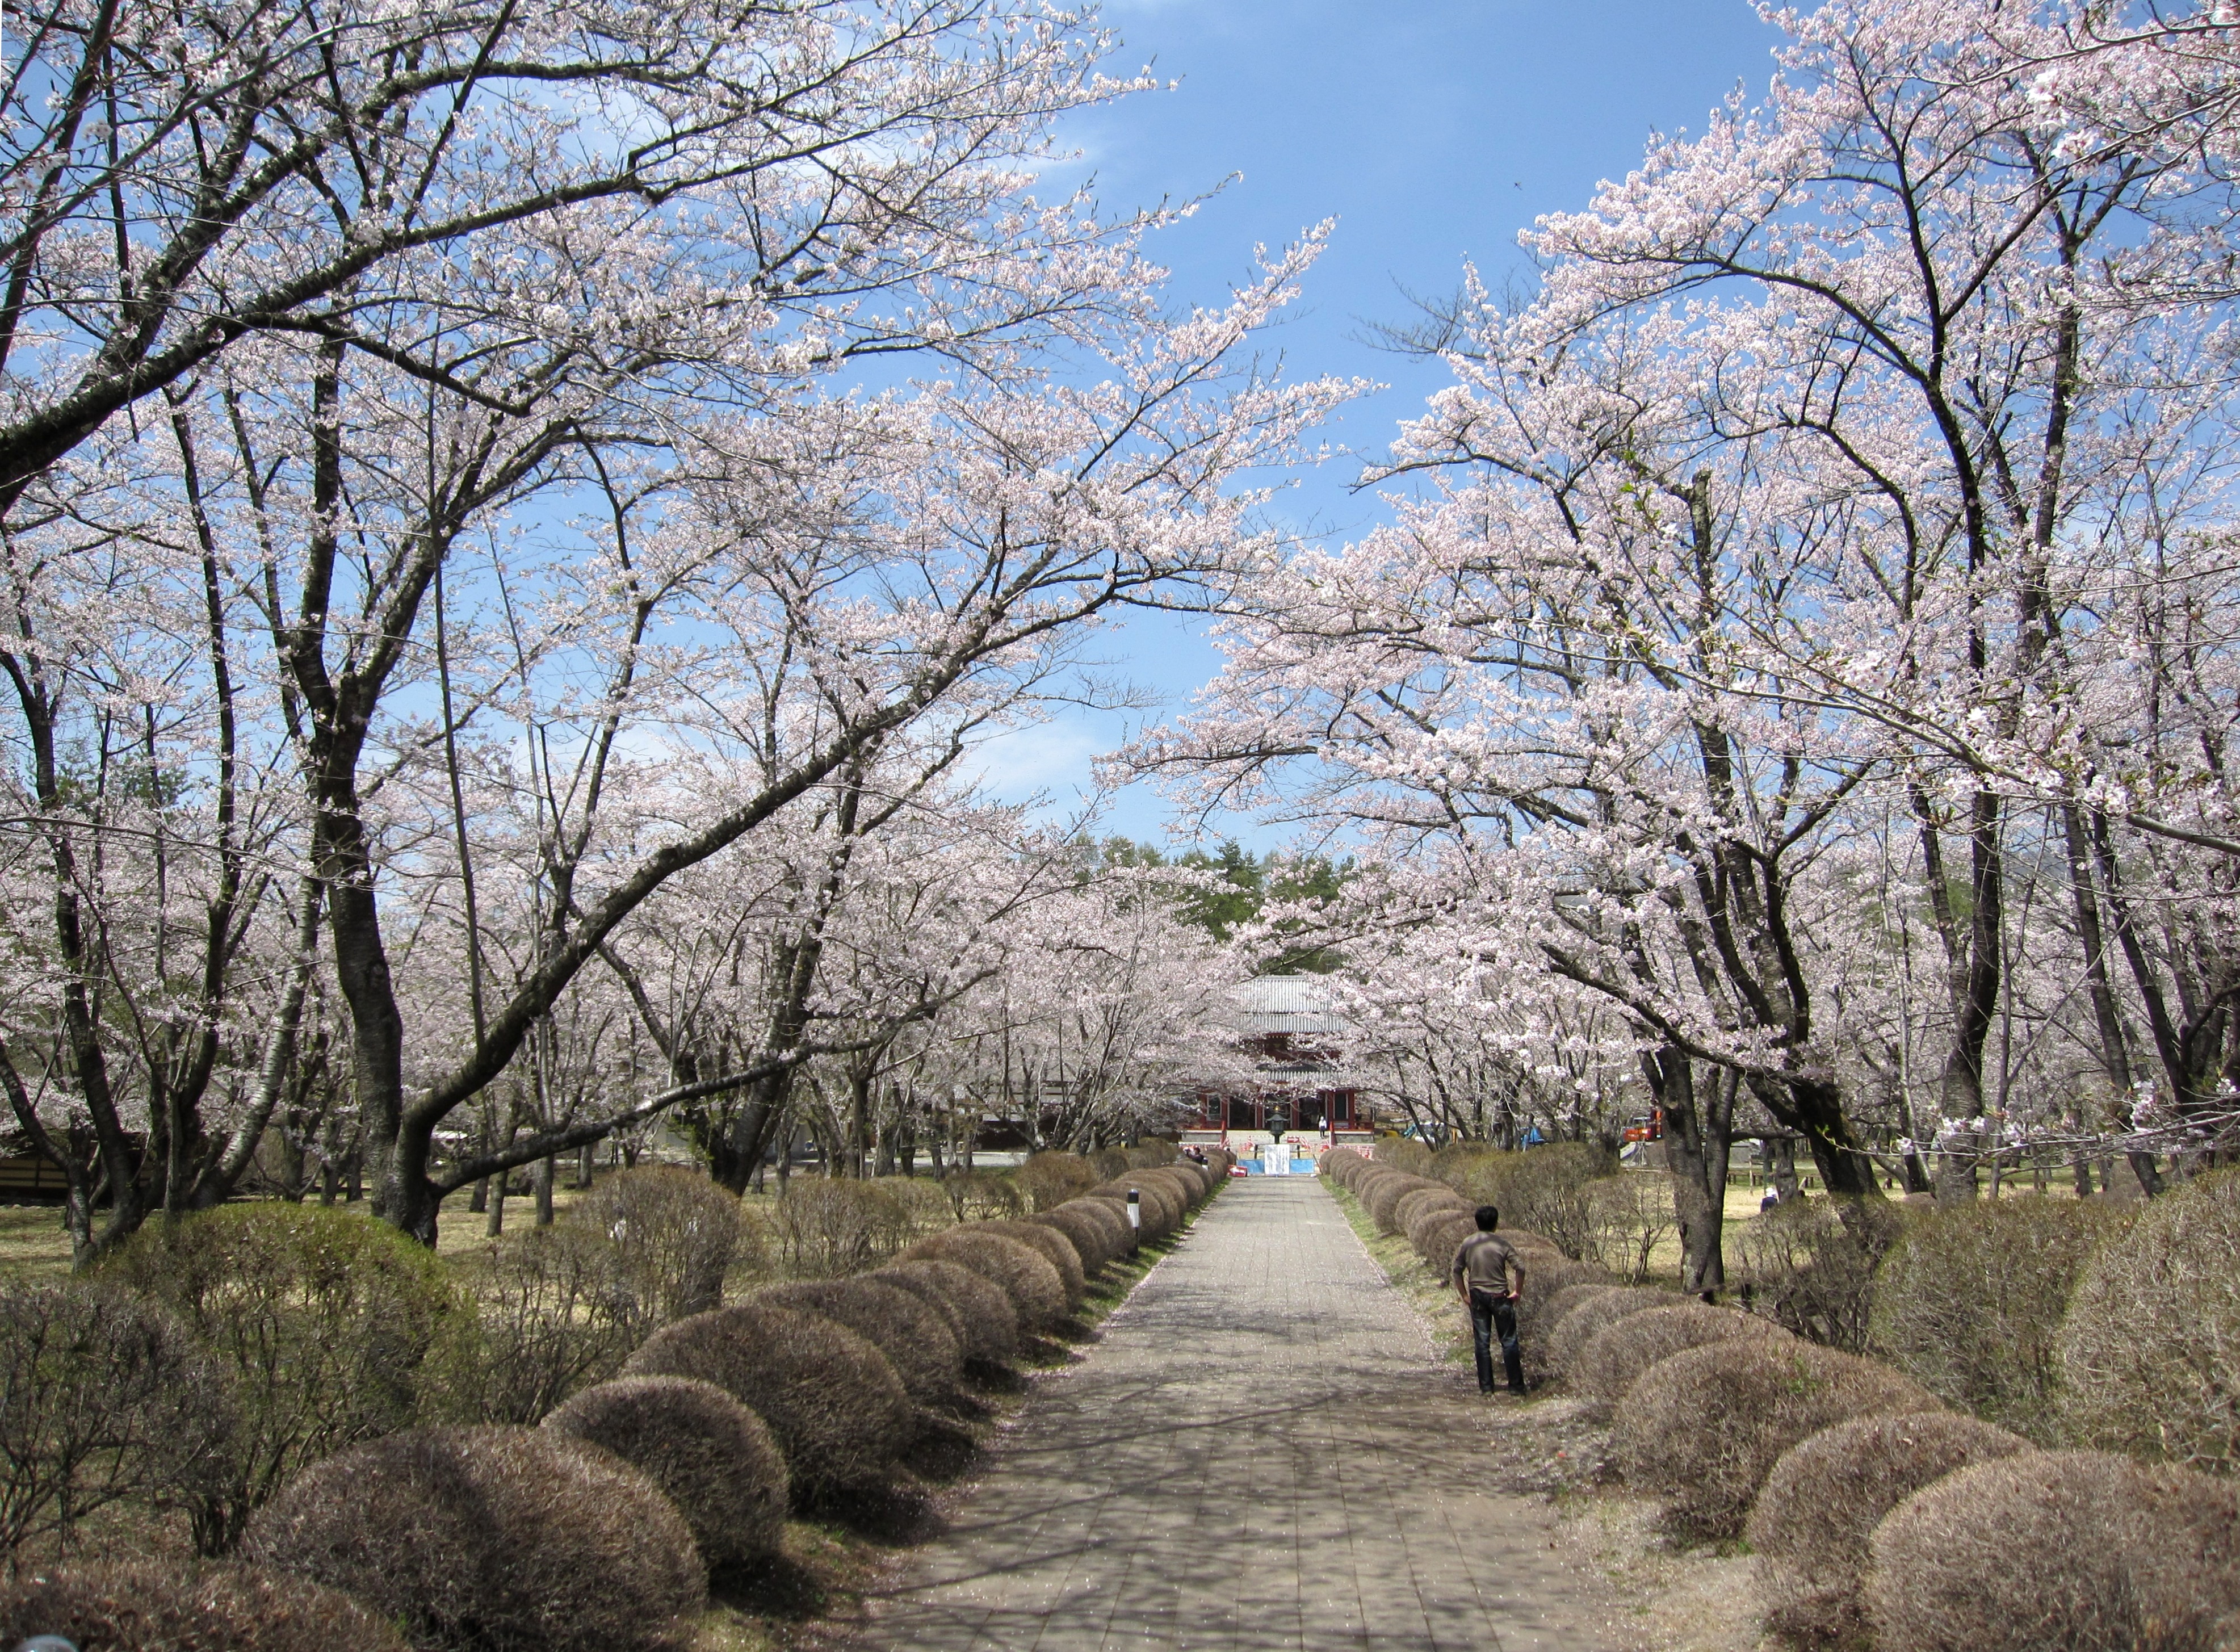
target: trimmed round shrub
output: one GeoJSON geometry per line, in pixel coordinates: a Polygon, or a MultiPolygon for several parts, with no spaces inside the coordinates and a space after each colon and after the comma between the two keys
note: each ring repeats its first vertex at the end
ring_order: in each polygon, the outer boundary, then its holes
{"type": "Polygon", "coordinates": [[[1778,1458],[1756,1499],[1744,1533],[1758,1562],[1771,1629],[1803,1645],[1857,1643],[1869,1632],[1859,1587],[1873,1530],[1889,1512],[1917,1491],[1960,1469],[2030,1449],[2022,1437],[1975,1418],[1943,1411],[1866,1417],[1831,1426],[1805,1438],[1778,1458]]]}
{"type": "Polygon", "coordinates": [[[974,1270],[947,1260],[916,1259],[893,1262],[869,1276],[906,1289],[929,1305],[949,1313],[966,1366],[1005,1367],[1016,1360],[1018,1349],[1018,1318],[1010,1296],[1002,1288],[974,1270]]]}
{"type": "Polygon", "coordinates": [[[1343,1179],[1354,1172],[1366,1160],[1356,1149],[1338,1147],[1323,1155],[1317,1167],[1319,1173],[1343,1183],[1343,1179]]]}
{"type": "Polygon", "coordinates": [[[1432,1182],[1423,1177],[1396,1173],[1378,1178],[1363,1195],[1363,1202],[1382,1233],[1398,1232],[1397,1212],[1400,1200],[1414,1191],[1443,1191],[1443,1184],[1432,1182]]]}
{"type": "Polygon", "coordinates": [[[1856,1417],[1941,1409],[1939,1401],[1918,1385],[1880,1363],[1800,1341],[1746,1338],[1689,1349],[1650,1366],[1625,1394],[1619,1406],[1612,1437],[1613,1455],[1630,1484],[1668,1499],[1665,1517],[1670,1529],[1694,1539],[1737,1537],[1760,1486],[1783,1453],[1812,1433],[1856,1417]]]}
{"type": "Polygon", "coordinates": [[[543,1428],[610,1452],[649,1477],[682,1515],[704,1564],[717,1575],[777,1552],[790,1503],[790,1482],[783,1455],[762,1419],[730,1395],[706,1382],[677,1376],[621,1378],[586,1389],[543,1420],[543,1428]]]}
{"type": "Polygon", "coordinates": [[[393,1628],[352,1598],[307,1579],[240,1567],[213,1567],[183,1574],[177,1565],[137,1561],[24,1571],[0,1586],[0,1643],[12,1646],[37,1635],[57,1635],[89,1652],[406,1652],[407,1643],[393,1628]]]}
{"type": "Polygon", "coordinates": [[[472,1426],[412,1430],[347,1449],[299,1475],[253,1517],[242,1549],[250,1563],[309,1578],[355,1596],[423,1649],[508,1648],[521,1652],[603,1652],[610,1648],[664,1652],[684,1646],[705,1600],[705,1570],[682,1515],[650,1478],[617,1457],[543,1429],[472,1426]]]}
{"type": "Polygon", "coordinates": [[[1876,1529],[1863,1593],[1880,1652],[2217,1652],[2231,1645],[2240,1600],[2240,1490],[2228,1481],[2113,1454],[2030,1451],[1949,1474],[1898,1505],[1876,1529]]]}
{"type": "Polygon", "coordinates": [[[1194,1209],[1203,1196],[1208,1184],[1198,1167],[1188,1160],[1178,1160],[1173,1163],[1142,1174],[1156,1174],[1165,1179],[1170,1186],[1180,1194],[1188,1207],[1194,1209]]]}
{"type": "Polygon", "coordinates": [[[1785,1343],[1790,1335],[1769,1320],[1732,1309],[1685,1301],[1669,1307],[1645,1309],[1601,1329],[1582,1345],[1566,1374],[1572,1389],[1587,1401],[1590,1413],[1605,1418],[1637,1379],[1654,1364],[1690,1349],[1728,1340],[1768,1338],[1785,1343]]]}
{"type": "Polygon", "coordinates": [[[1097,1149],[1085,1156],[1101,1182],[1109,1182],[1126,1175],[1131,1167],[1129,1156],[1123,1149],[1111,1148],[1097,1149]]]}
{"type": "Polygon", "coordinates": [[[629,1300],[631,1341],[640,1340],[659,1326],[720,1305],[727,1271],[738,1254],[745,1236],[739,1200],[703,1173],[679,1166],[645,1166],[602,1177],[569,1215],[568,1222],[601,1235],[613,1246],[617,1276],[629,1300]]]}
{"type": "Polygon", "coordinates": [[[12,1557],[27,1541],[51,1536],[66,1553],[77,1522],[115,1502],[195,1509],[223,1495],[234,1478],[237,1421],[231,1383],[176,1318],[157,1305],[108,1286],[0,1282],[0,1555],[12,1557]]]}
{"type": "Polygon", "coordinates": [[[251,1511],[303,1466],[351,1444],[417,1424],[475,1414],[478,1382],[475,1307],[430,1249],[360,1210],[271,1202],[229,1205],[143,1228],[102,1270],[102,1276],[169,1308],[230,1376],[242,1417],[223,1489],[197,1499],[194,1521],[197,1546],[211,1555],[230,1549],[251,1511]]]}
{"type": "Polygon", "coordinates": [[[635,1352],[624,1369],[629,1375],[683,1376],[710,1382],[757,1413],[769,1426],[786,1462],[797,1502],[809,1505],[883,1483],[912,1433],[906,1393],[891,1363],[870,1342],[832,1320],[755,1300],[694,1316],[663,1329],[635,1352]]]}
{"type": "MultiPolygon", "coordinates": [[[[1465,1239],[1478,1230],[1472,1215],[1458,1212],[1430,1218],[1424,1230],[1424,1241],[1430,1250],[1423,1260],[1435,1270],[1443,1274],[1450,1269],[1455,1255],[1465,1239]]],[[[1543,1253],[1543,1260],[1561,1259],[1545,1248],[1518,1244],[1517,1236],[1504,1234],[1522,1258],[1529,1262],[1537,1250],[1543,1253]]]]}
{"type": "Polygon", "coordinates": [[[1550,1309],[1567,1287],[1583,1284],[1609,1284],[1616,1282],[1601,1268],[1551,1253],[1519,1247],[1523,1281],[1516,1318],[1529,1381],[1538,1382],[1550,1376],[1550,1338],[1556,1322],[1550,1309]]]}
{"type": "Polygon", "coordinates": [[[1416,1222],[1430,1210],[1452,1211],[1467,1214],[1474,1209],[1463,1196],[1441,1183],[1412,1190],[1403,1195],[1394,1205],[1396,1229],[1403,1234],[1410,1232],[1416,1222]]]}
{"type": "Polygon", "coordinates": [[[2075,1285],[2101,1241],[2124,1224],[2129,1212],[2099,1202],[2032,1196],[1937,1208],[1914,1220],[1884,1259],[1876,1280],[1870,1337],[1873,1350],[1952,1404],[2045,1444],[2053,1439],[2056,1393],[2063,1343],[2061,1322],[2075,1285]]]}
{"type": "Polygon", "coordinates": [[[2227,1473],[2240,1471],[2240,1170],[2223,1170],[2197,1178],[2140,1209],[2128,1229],[2100,1249],[2080,1279],[2059,1335],[2063,1382],[2058,1419],[2069,1439],[2227,1473]]]}
{"type": "Polygon", "coordinates": [[[1092,1187],[1102,1178],[1085,1157],[1067,1152],[1044,1151],[1030,1156],[1011,1175],[1030,1209],[1036,1213],[1048,1212],[1092,1187]]]}
{"type": "Polygon", "coordinates": [[[948,1317],[896,1282],[866,1274],[837,1281],[803,1282],[770,1287],[757,1292],[754,1300],[831,1320],[868,1340],[886,1356],[910,1397],[922,1404],[940,1406],[953,1401],[964,1356],[948,1317]]]}
{"type": "Polygon", "coordinates": [[[1178,1224],[1180,1217],[1166,1192],[1157,1185],[1130,1181],[1104,1183],[1086,1196],[1101,1198],[1114,1205],[1125,1222],[1129,1193],[1132,1188],[1139,1193],[1138,1206],[1141,1222],[1141,1237],[1145,1240],[1158,1240],[1170,1235],[1178,1224]]]}
{"type": "Polygon", "coordinates": [[[1109,1213],[1102,1202],[1077,1198],[1025,1220],[1049,1227],[1064,1236],[1073,1247],[1086,1273],[1094,1270],[1110,1262],[1125,1244],[1109,1223],[1109,1213]]]}
{"type": "Polygon", "coordinates": [[[1454,1255],[1464,1241],[1477,1230],[1474,1218],[1467,1213],[1435,1209],[1420,1219],[1410,1236],[1411,1243],[1428,1267],[1443,1275],[1450,1269],[1454,1255]]]}
{"type": "Polygon", "coordinates": [[[1189,1220],[1203,1202],[1208,1190],[1207,1184],[1201,1180],[1195,1168],[1177,1164],[1147,1173],[1157,1176],[1177,1202],[1178,1226],[1189,1220]]]}
{"type": "Polygon", "coordinates": [[[1557,1376],[1567,1375],[1586,1343],[1603,1329],[1637,1313],[1670,1307],[1681,1300],[1668,1291],[1636,1287],[1573,1286],[1551,1301],[1549,1317],[1552,1325],[1546,1337],[1550,1369],[1557,1376]]]}
{"type": "Polygon", "coordinates": [[[1069,1311],[1063,1282],[1055,1268],[1036,1249],[1017,1239],[987,1230],[956,1229],[923,1239],[905,1253],[905,1259],[927,1259],[954,1262],[983,1276],[1003,1289],[1016,1309],[1020,1328],[1032,1332],[1052,1328],[1063,1322],[1069,1311]]]}
{"type": "Polygon", "coordinates": [[[1123,1208],[1111,1200],[1096,1196],[1092,1194],[1070,1202],[1067,1208],[1081,1211],[1104,1228],[1110,1254],[1115,1257],[1131,1253],[1136,1244],[1136,1232],[1129,1226],[1123,1208]]]}
{"type": "Polygon", "coordinates": [[[1188,1213],[1188,1202],[1168,1178],[1137,1170],[1124,1180],[1123,1188],[1137,1189],[1144,1206],[1147,1228],[1150,1221],[1150,1207],[1156,1202],[1158,1211],[1157,1237],[1164,1238],[1180,1229],[1188,1213]]]}
{"type": "Polygon", "coordinates": [[[1013,1222],[978,1223],[965,1230],[988,1232],[1017,1241],[1037,1251],[1057,1271],[1069,1311],[1078,1306],[1086,1291],[1085,1271],[1083,1256],[1062,1233],[1047,1225],[1022,1220],[1013,1222]]]}

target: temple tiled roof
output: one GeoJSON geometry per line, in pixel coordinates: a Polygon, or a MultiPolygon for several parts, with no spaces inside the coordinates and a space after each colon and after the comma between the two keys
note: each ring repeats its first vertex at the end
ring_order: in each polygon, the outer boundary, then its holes
{"type": "Polygon", "coordinates": [[[1343,1030],[1342,1023],[1330,1008],[1329,986],[1323,978],[1310,974],[1258,976],[1232,989],[1240,1032],[1254,1036],[1277,1033],[1309,1036],[1334,1034],[1343,1030]]]}

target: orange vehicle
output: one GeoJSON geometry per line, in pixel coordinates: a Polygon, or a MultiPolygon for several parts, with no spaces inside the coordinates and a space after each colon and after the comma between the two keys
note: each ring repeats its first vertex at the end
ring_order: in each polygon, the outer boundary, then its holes
{"type": "Polygon", "coordinates": [[[1658,1141],[1662,1139],[1663,1123],[1661,1108],[1645,1116],[1637,1116],[1623,1131],[1622,1140],[1626,1143],[1658,1141]]]}

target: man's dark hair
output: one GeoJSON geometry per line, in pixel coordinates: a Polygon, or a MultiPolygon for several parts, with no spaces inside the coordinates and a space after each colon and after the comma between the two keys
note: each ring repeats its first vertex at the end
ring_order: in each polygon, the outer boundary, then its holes
{"type": "Polygon", "coordinates": [[[1477,1207],[1475,1211],[1474,1217],[1477,1229],[1483,1232],[1493,1232],[1498,1226],[1498,1211],[1497,1207],[1489,1204],[1477,1207]]]}

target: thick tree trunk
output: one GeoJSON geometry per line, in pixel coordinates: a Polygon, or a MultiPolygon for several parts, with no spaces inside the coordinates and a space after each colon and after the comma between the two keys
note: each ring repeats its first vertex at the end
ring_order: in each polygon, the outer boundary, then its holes
{"type": "Polygon", "coordinates": [[[1769,1181],[1778,1200],[1783,1202],[1793,1201],[1798,1196],[1800,1189],[1796,1165],[1795,1140],[1788,1136],[1765,1139],[1761,1144],[1769,1181]]]}
{"type": "Polygon", "coordinates": [[[1711,1072],[1706,1096],[1697,1083],[1694,1062],[1683,1053],[1669,1046],[1643,1059],[1643,1068],[1663,1116],[1665,1159],[1672,1185],[1682,1250],[1682,1289],[1692,1295],[1723,1289],[1723,1219],[1733,1108],[1738,1086],[1732,1073],[1711,1072]]]}

